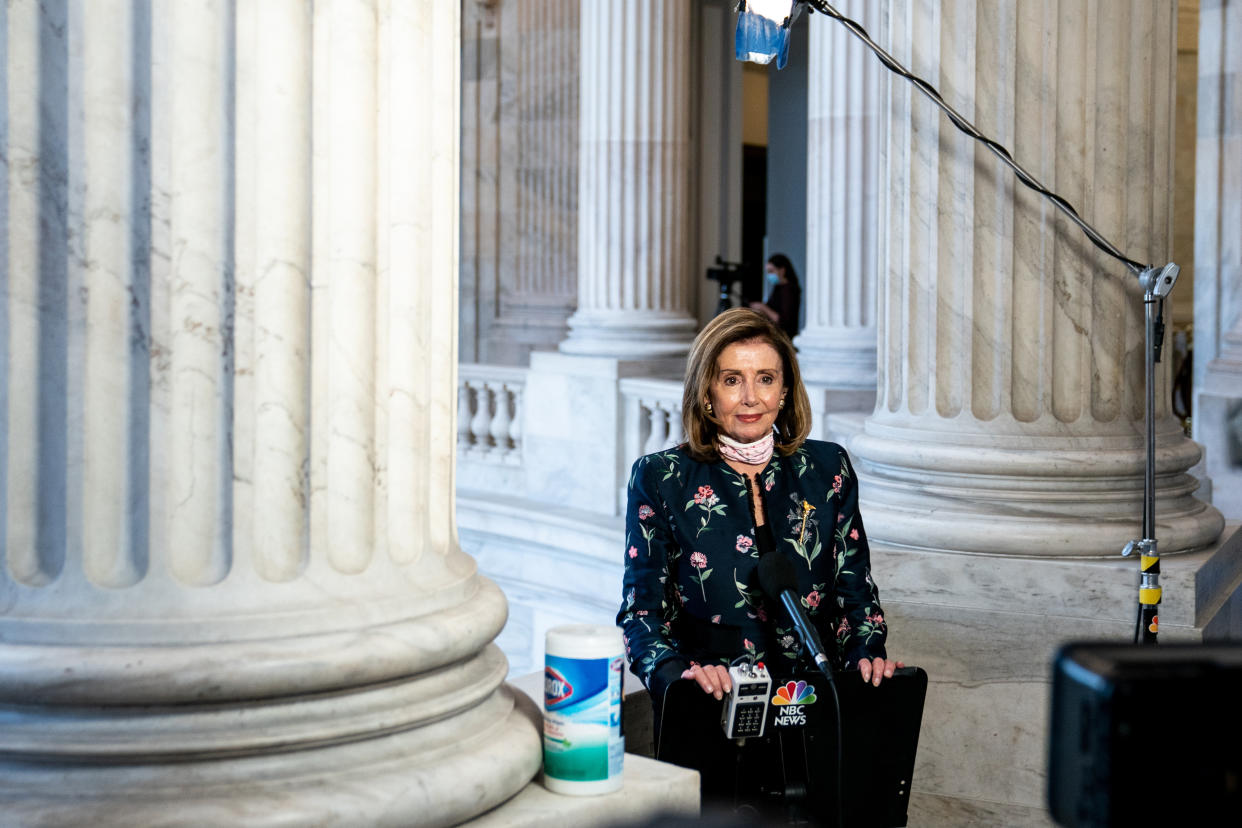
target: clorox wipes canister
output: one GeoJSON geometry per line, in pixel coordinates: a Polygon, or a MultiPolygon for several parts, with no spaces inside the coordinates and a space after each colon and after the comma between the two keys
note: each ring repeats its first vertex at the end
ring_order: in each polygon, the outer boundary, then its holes
{"type": "Polygon", "coordinates": [[[599,625],[566,625],[549,629],[546,634],[544,737],[544,774],[546,787],[553,792],[574,795],[595,795],[619,790],[622,785],[624,741],[621,731],[621,692],[624,664],[622,639],[619,628],[599,625]]]}

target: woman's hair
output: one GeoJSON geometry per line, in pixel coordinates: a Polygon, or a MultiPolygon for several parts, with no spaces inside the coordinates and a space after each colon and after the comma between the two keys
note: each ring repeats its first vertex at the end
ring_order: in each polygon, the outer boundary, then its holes
{"type": "Polygon", "coordinates": [[[747,308],[735,308],[718,315],[705,326],[691,345],[684,382],[682,416],[689,454],[698,461],[711,462],[719,458],[717,439],[720,424],[715,414],[708,414],[703,403],[709,397],[711,385],[716,373],[718,358],[725,348],[734,343],[755,340],[765,342],[773,347],[781,357],[786,399],[776,418],[775,448],[781,455],[788,456],[801,446],[810,432],[812,419],[809,399],[802,382],[794,348],[788,336],[762,314],[747,308]]]}
{"type": "Polygon", "coordinates": [[[769,257],[767,261],[775,267],[783,270],[785,278],[791,283],[801,286],[795,269],[790,259],[782,253],[776,253],[769,257]]]}

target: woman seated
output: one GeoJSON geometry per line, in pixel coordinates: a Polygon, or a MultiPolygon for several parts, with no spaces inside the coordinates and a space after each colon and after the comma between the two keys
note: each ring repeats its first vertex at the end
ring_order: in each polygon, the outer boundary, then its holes
{"type": "Polygon", "coordinates": [[[732,689],[727,666],[740,658],[764,662],[774,677],[794,673],[801,645],[782,606],[764,598],[756,576],[761,550],[788,557],[795,567],[800,601],[825,642],[834,642],[837,668],[856,668],[863,681],[878,684],[902,664],[887,659],[885,648],[887,629],[870,569],[867,539],[859,513],[857,477],[846,453],[840,445],[806,439],[811,429],[811,412],[791,341],[770,319],[750,309],[733,309],[714,318],[693,341],[685,374],[683,417],[687,443],[637,459],[629,480],[622,605],[617,620],[623,630],[631,668],[647,686],[657,709],[669,684],[685,677],[719,700],[732,689]]]}

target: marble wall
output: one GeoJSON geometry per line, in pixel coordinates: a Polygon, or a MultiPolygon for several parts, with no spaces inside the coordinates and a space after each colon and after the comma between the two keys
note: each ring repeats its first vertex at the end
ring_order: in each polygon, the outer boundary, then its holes
{"type": "Polygon", "coordinates": [[[531,350],[552,350],[566,335],[566,321],[577,302],[579,78],[579,0],[468,0],[462,3],[462,204],[460,293],[461,299],[460,351],[464,361],[512,365],[526,365],[531,350]]]}
{"type": "Polygon", "coordinates": [[[3,183],[0,421],[0,800],[4,820],[22,824],[304,822],[449,825],[493,807],[526,785],[540,765],[539,733],[504,681],[507,661],[491,642],[505,621],[505,598],[458,546],[454,513],[457,300],[459,15],[455,5],[437,2],[81,3],[15,0],[1,14],[3,183]]]}

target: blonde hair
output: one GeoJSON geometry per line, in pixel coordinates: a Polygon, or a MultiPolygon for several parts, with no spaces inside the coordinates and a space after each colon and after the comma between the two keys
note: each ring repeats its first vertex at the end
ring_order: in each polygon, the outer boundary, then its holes
{"type": "Polygon", "coordinates": [[[755,340],[766,342],[780,354],[786,391],[785,406],[779,410],[775,423],[775,448],[783,456],[788,456],[799,448],[810,433],[812,419],[809,399],[802,381],[793,345],[787,335],[762,314],[747,308],[735,308],[718,315],[707,324],[692,343],[688,358],[683,391],[682,419],[689,453],[697,461],[710,462],[719,459],[718,442],[720,422],[704,408],[717,368],[717,362],[723,350],[734,343],[755,340]]]}

